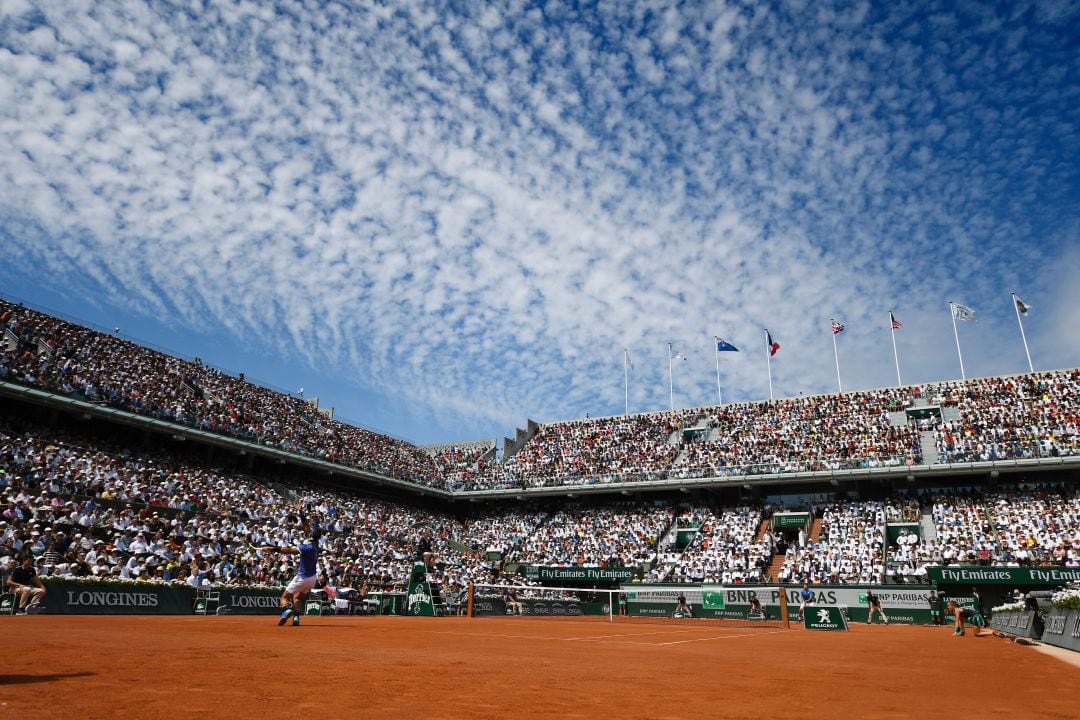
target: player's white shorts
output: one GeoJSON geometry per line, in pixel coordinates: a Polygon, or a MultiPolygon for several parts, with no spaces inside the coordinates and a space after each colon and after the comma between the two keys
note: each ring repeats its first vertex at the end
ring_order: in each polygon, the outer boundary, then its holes
{"type": "Polygon", "coordinates": [[[286,591],[295,597],[300,594],[307,593],[311,591],[316,581],[316,577],[312,576],[304,579],[297,574],[289,583],[286,587],[286,591]]]}

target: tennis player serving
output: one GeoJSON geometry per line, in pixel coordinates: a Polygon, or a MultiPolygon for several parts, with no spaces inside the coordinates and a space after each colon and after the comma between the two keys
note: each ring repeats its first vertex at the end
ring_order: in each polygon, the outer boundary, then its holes
{"type": "Polygon", "coordinates": [[[303,503],[298,501],[297,508],[304,535],[303,540],[297,548],[265,546],[261,549],[268,551],[275,551],[282,554],[299,556],[299,564],[297,574],[287,585],[280,599],[282,610],[278,623],[279,627],[285,625],[291,617],[293,626],[299,626],[303,602],[314,587],[317,577],[318,544],[321,534],[317,526],[313,531],[310,519],[303,513],[303,503]]]}

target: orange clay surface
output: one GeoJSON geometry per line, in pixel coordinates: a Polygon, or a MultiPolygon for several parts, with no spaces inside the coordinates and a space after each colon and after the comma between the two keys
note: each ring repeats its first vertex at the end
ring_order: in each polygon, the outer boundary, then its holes
{"type": "Polygon", "coordinates": [[[678,620],[608,622],[588,619],[348,617],[304,617],[302,627],[276,627],[276,616],[38,616],[0,617],[0,718],[344,718],[468,719],[567,718],[842,718],[1080,718],[1080,670],[1048,655],[991,636],[952,638],[950,628],[854,625],[848,633],[714,627],[708,623],[680,625],[678,620]]]}

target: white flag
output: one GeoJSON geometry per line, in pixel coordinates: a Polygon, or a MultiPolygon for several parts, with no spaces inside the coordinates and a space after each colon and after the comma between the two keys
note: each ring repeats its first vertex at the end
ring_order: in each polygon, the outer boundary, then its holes
{"type": "Polygon", "coordinates": [[[953,314],[955,319],[962,320],[968,320],[975,321],[975,314],[974,310],[967,306],[961,304],[953,303],[953,314]]]}

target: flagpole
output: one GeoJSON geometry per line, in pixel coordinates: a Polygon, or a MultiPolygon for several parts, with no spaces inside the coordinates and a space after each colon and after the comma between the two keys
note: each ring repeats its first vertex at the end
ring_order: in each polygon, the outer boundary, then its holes
{"type": "Polygon", "coordinates": [[[718,349],[719,338],[714,335],[714,354],[716,362],[716,373],[718,396],[718,404],[722,406],[722,400],[719,365],[719,347],[718,349]]]}
{"type": "Polygon", "coordinates": [[[954,336],[956,343],[962,376],[962,380],[966,380],[966,376],[964,368],[956,321],[956,311],[954,302],[950,300],[949,303],[953,329],[954,329],[954,336]]]}
{"type": "Polygon", "coordinates": [[[1027,342],[1017,301],[1017,297],[1015,293],[1010,293],[1013,301],[1014,310],[1015,310],[1018,322],[1029,367],[1029,371],[1033,373],[1033,366],[1027,342]]]}
{"type": "Polygon", "coordinates": [[[668,354],[669,362],[669,409],[673,411],[673,391],[672,368],[672,345],[669,341],[667,344],[669,350],[668,354]]]}
{"type": "Polygon", "coordinates": [[[771,349],[768,338],[769,338],[768,330],[766,328],[767,341],[766,346],[766,350],[769,385],[769,392],[770,400],[773,400],[773,387],[771,375],[771,349]]]}
{"type": "Polygon", "coordinates": [[[894,353],[894,358],[897,375],[898,387],[902,386],[901,376],[896,343],[895,338],[895,332],[896,328],[894,322],[893,310],[889,310],[889,323],[894,353]]]}
{"type": "Polygon", "coordinates": [[[624,348],[624,415],[628,415],[628,372],[629,364],[628,349],[624,348]]]}
{"type": "Polygon", "coordinates": [[[832,329],[834,324],[836,323],[835,319],[831,319],[831,323],[830,328],[832,336],[832,341],[834,349],[834,357],[836,368],[838,384],[838,392],[843,393],[838,358],[838,353],[836,339],[837,332],[832,329]]]}

